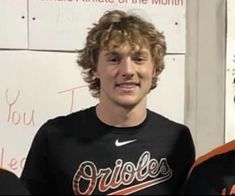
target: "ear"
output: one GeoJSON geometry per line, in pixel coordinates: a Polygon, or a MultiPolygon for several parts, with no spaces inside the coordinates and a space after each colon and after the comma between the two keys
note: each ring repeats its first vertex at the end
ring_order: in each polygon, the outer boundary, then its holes
{"type": "Polygon", "coordinates": [[[99,78],[99,75],[97,71],[92,71],[92,73],[95,78],[99,78]]]}
{"type": "Polygon", "coordinates": [[[157,75],[156,66],[154,66],[153,70],[152,77],[155,77],[157,75]]]}

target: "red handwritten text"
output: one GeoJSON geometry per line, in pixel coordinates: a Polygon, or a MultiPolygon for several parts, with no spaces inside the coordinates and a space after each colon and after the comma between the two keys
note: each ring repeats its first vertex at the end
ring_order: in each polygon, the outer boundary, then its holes
{"type": "Polygon", "coordinates": [[[9,94],[9,92],[7,88],[5,95],[6,99],[6,102],[8,106],[8,113],[7,122],[15,125],[19,125],[20,123],[26,126],[34,126],[35,123],[34,120],[35,111],[33,109],[30,115],[27,115],[26,112],[22,112],[15,110],[14,111],[14,106],[15,106],[17,101],[19,100],[20,96],[20,91],[18,91],[15,97],[12,101],[10,101],[9,94]]]}
{"type": "Polygon", "coordinates": [[[88,86],[86,85],[82,85],[84,86],[78,86],[73,88],[58,92],[59,94],[66,93],[70,93],[71,98],[70,101],[69,112],[72,113],[73,111],[74,105],[74,101],[75,91],[81,88],[86,87],[88,86]]]}
{"type": "Polygon", "coordinates": [[[24,166],[26,158],[25,157],[18,159],[13,157],[8,159],[6,159],[7,156],[5,154],[5,150],[2,146],[2,148],[0,148],[0,168],[4,168],[9,169],[13,171],[15,171],[19,169],[22,170],[24,166]]]}

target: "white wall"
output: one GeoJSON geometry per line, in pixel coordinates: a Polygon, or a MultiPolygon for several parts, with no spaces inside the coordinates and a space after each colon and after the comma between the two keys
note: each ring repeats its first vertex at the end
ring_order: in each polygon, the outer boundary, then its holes
{"type": "Polygon", "coordinates": [[[226,49],[226,97],[225,126],[225,142],[235,139],[235,22],[234,24],[235,18],[235,1],[229,0],[228,0],[227,7],[227,33],[226,44],[227,42],[226,49]]]}
{"type": "Polygon", "coordinates": [[[226,0],[187,0],[186,16],[187,20],[186,29],[187,33],[186,46],[186,90],[185,121],[191,129],[196,146],[198,156],[203,154],[209,151],[215,147],[224,143],[225,141],[225,73],[226,69],[225,64],[226,27],[226,0]]]}

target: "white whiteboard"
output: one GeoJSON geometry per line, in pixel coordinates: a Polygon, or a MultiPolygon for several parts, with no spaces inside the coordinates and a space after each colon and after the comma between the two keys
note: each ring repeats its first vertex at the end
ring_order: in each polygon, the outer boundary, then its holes
{"type": "Polygon", "coordinates": [[[186,0],[174,0],[170,1],[162,0],[29,0],[29,49],[48,50],[73,50],[82,48],[86,37],[87,28],[92,26],[92,23],[96,22],[105,11],[111,9],[119,9],[133,11],[153,22],[160,31],[164,32],[168,45],[167,53],[185,53],[185,8],[186,0]]]}
{"type": "Polygon", "coordinates": [[[227,35],[226,66],[226,99],[225,126],[225,140],[226,142],[230,141],[235,138],[235,21],[235,1],[233,0],[228,0],[227,3],[227,35]]]}
{"type": "MultiPolygon", "coordinates": [[[[88,87],[83,81],[80,75],[80,70],[76,63],[76,53],[47,52],[27,51],[1,51],[0,54],[0,114],[0,166],[8,169],[20,176],[31,142],[34,136],[39,127],[48,119],[61,115],[65,115],[90,106],[96,104],[97,100],[93,98],[88,91],[88,87]]],[[[160,77],[159,86],[150,93],[148,107],[153,110],[181,123],[184,122],[184,62],[184,55],[171,55],[166,57],[166,68],[160,77]]]]}
{"type": "Polygon", "coordinates": [[[28,48],[28,31],[27,4],[27,0],[1,0],[0,5],[0,48],[8,48],[23,49],[28,48]]]}

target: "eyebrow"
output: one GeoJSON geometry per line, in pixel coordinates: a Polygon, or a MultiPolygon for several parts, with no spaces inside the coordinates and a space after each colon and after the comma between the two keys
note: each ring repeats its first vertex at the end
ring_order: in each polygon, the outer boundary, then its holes
{"type": "MultiPolygon", "coordinates": [[[[134,51],[129,54],[132,55],[148,55],[151,53],[146,50],[136,50],[138,51],[134,51]]],[[[104,51],[104,56],[117,55],[123,54],[121,53],[123,52],[119,52],[118,50],[112,50],[110,51],[104,51]]]]}
{"type": "Polygon", "coordinates": [[[119,55],[122,54],[116,51],[105,51],[104,54],[105,57],[107,57],[115,55],[119,55]]]}
{"type": "Polygon", "coordinates": [[[147,55],[151,54],[147,51],[145,50],[142,50],[138,51],[134,51],[133,54],[142,55],[147,55]]]}

